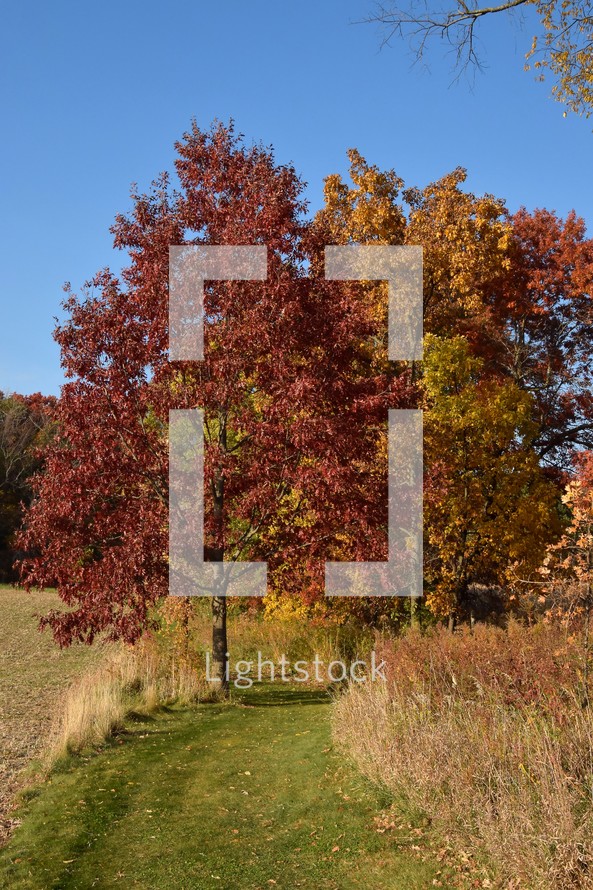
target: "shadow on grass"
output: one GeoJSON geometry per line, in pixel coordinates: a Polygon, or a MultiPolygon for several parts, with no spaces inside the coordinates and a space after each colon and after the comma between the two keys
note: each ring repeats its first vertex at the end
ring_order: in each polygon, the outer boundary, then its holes
{"type": "Polygon", "coordinates": [[[233,703],[254,707],[279,707],[299,705],[315,705],[328,704],[331,700],[331,694],[324,688],[314,688],[298,686],[294,684],[264,682],[255,684],[249,689],[232,689],[232,699],[233,703]]]}
{"type": "MultiPolygon", "coordinates": [[[[155,723],[156,721],[154,714],[148,714],[141,711],[132,710],[126,713],[126,717],[125,718],[126,722],[137,723],[155,723]]],[[[162,713],[165,709],[160,707],[158,710],[162,713]]]]}

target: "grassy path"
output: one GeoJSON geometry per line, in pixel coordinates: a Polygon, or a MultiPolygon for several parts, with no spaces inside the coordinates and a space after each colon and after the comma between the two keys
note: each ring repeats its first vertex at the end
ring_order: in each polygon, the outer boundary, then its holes
{"type": "Polygon", "coordinates": [[[432,886],[433,869],[399,849],[393,839],[372,829],[379,802],[331,749],[328,720],[330,703],[323,694],[295,688],[263,686],[246,692],[235,705],[205,705],[189,711],[174,711],[133,723],[126,737],[117,741],[100,754],[72,761],[52,778],[26,806],[23,824],[0,855],[0,887],[42,890],[131,887],[149,890],[257,890],[306,888],[310,890],[349,890],[355,888],[381,890],[410,890],[432,886]]]}

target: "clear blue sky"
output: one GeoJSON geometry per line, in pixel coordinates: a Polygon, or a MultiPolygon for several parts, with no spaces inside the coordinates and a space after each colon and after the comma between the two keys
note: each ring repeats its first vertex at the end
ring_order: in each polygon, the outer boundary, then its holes
{"type": "Polygon", "coordinates": [[[324,175],[345,169],[345,149],[356,145],[376,165],[395,168],[408,184],[425,185],[460,164],[469,168],[471,189],[505,197],[510,208],[544,206],[564,214],[573,207],[593,226],[592,123],[562,114],[562,107],[549,98],[549,88],[522,71],[524,52],[530,41],[529,27],[522,33],[505,20],[483,30],[486,73],[451,86],[450,64],[434,46],[430,74],[411,67],[409,49],[402,43],[381,51],[376,28],[353,23],[372,9],[372,0],[300,0],[299,4],[270,0],[182,0],[172,3],[150,1],[34,2],[3,4],[0,52],[2,210],[0,216],[0,390],[57,393],[62,381],[58,351],[50,335],[59,314],[63,281],[70,280],[75,290],[100,267],[119,267],[122,258],[112,250],[109,227],[115,214],[129,207],[129,185],[134,180],[144,188],[159,171],[173,167],[173,144],[195,116],[201,126],[232,116],[248,139],[274,144],[279,162],[292,161],[306,180],[313,210],[320,205],[324,175]]]}

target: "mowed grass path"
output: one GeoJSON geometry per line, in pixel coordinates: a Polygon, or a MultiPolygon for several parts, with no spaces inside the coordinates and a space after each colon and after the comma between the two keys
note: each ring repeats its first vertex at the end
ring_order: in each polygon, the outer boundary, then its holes
{"type": "Polygon", "coordinates": [[[25,807],[23,824],[0,855],[0,887],[40,890],[131,887],[149,890],[268,890],[373,888],[377,890],[413,890],[432,886],[433,867],[415,858],[387,834],[378,834],[373,822],[381,803],[330,747],[329,700],[323,692],[269,684],[244,692],[232,705],[202,705],[187,711],[174,710],[132,723],[126,734],[98,754],[73,760],[46,783],[25,807]]]}

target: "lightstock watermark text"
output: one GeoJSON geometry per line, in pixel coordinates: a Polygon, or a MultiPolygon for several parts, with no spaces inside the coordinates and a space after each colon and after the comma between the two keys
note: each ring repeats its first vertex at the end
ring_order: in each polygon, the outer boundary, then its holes
{"type": "MultiPolygon", "coordinates": [[[[284,654],[276,661],[265,657],[259,650],[255,659],[240,659],[232,662],[227,651],[225,662],[225,680],[238,688],[250,688],[254,682],[281,682],[316,683],[326,685],[348,681],[361,684],[369,682],[386,681],[386,662],[378,659],[374,650],[369,653],[368,659],[357,659],[349,662],[339,659],[326,662],[316,653],[312,660],[299,660],[292,662],[284,654]]],[[[211,674],[211,654],[206,651],[206,681],[215,684],[221,684],[221,678],[211,674]]]]}

